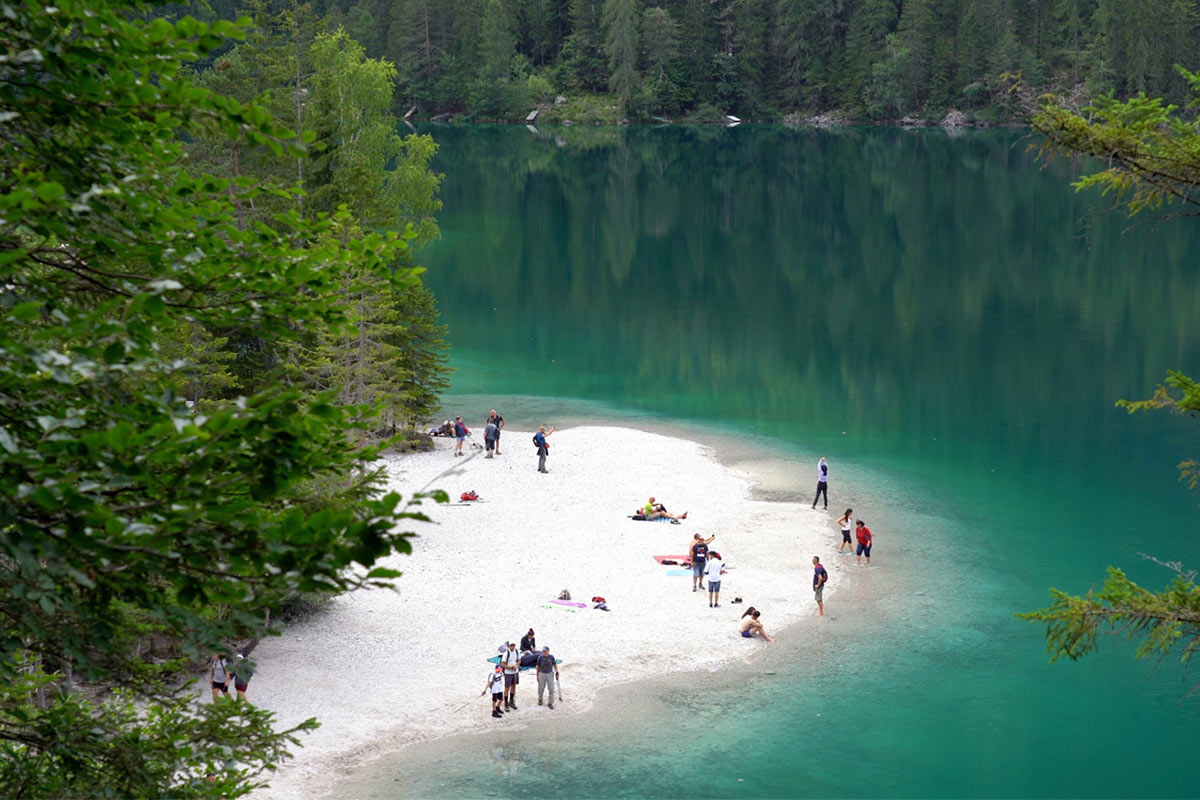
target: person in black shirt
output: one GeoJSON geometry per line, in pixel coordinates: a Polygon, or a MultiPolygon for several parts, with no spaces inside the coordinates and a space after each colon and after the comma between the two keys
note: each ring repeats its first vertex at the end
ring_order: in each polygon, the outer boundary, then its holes
{"type": "Polygon", "coordinates": [[[492,409],[488,418],[487,422],[496,425],[496,430],[494,435],[495,443],[495,455],[500,455],[500,439],[502,430],[504,426],[504,418],[498,414],[496,410],[492,409]]]}
{"type": "Polygon", "coordinates": [[[689,552],[693,573],[693,592],[697,591],[697,583],[700,590],[704,590],[703,577],[707,559],[708,545],[715,538],[715,534],[703,540],[700,534],[695,534],[689,552]]]}

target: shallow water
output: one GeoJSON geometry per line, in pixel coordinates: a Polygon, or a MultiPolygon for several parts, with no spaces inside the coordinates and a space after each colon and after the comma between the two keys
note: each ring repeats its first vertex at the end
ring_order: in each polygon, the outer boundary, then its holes
{"type": "Polygon", "coordinates": [[[1200,795],[1191,762],[1200,731],[1200,704],[1182,699],[1190,684],[1177,664],[1134,662],[1129,645],[1112,639],[1100,654],[1076,663],[1047,664],[1041,632],[1011,616],[1047,603],[1049,586],[1084,592],[1114,563],[1152,587],[1172,577],[1138,553],[1200,564],[1194,500],[1176,480],[1175,466],[1195,442],[1195,422],[1162,414],[1128,416],[1113,401],[1147,395],[1170,367],[1197,374],[1200,291],[1194,223],[1179,221],[1122,232],[1122,219],[1087,220],[1089,199],[1073,194],[1065,164],[1039,170],[1019,132],[817,131],[744,126],[738,129],[568,130],[538,135],[514,128],[436,128],[445,187],[444,239],[421,254],[450,330],[456,371],[446,413],[480,417],[494,404],[515,424],[609,421],[712,441],[722,460],[754,471],[765,497],[811,497],[816,455],[829,455],[834,510],[852,504],[878,537],[875,565],[830,588],[829,621],[798,624],[751,663],[620,687],[603,693],[594,712],[544,725],[415,746],[348,777],[337,793],[344,796],[767,797],[1183,797],[1200,795]]]}

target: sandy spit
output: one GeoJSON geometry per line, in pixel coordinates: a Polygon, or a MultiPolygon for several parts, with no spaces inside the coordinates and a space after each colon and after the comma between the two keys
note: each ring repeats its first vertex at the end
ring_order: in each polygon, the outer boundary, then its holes
{"type": "Polygon", "coordinates": [[[811,590],[811,556],[820,555],[832,578],[827,600],[839,583],[834,555],[840,537],[829,515],[803,504],[751,501],[748,476],[720,465],[708,447],[691,441],[618,427],[583,427],[557,431],[550,439],[549,474],[539,474],[530,432],[504,430],[500,455],[490,460],[468,446],[469,457],[452,457],[453,441],[438,440],[434,452],[388,458],[389,488],[407,496],[431,483],[455,497],[474,489],[484,502],[441,506],[428,502],[422,507],[435,522],[415,524],[414,555],[391,557],[382,565],[404,570],[393,591],[372,590],[343,595],[317,617],[259,645],[254,655],[258,668],[249,693],[250,701],[275,711],[282,726],[315,716],[322,723],[256,797],[311,798],[329,790],[346,768],[358,766],[417,741],[586,711],[599,688],[654,675],[711,668],[771,645],[737,636],[738,617],[749,604],[763,611],[762,621],[772,633],[816,612],[811,590]],[[553,710],[537,706],[534,674],[524,672],[517,696],[519,710],[494,721],[488,699],[478,697],[493,666],[485,662],[507,640],[516,641],[529,627],[560,659],[564,701],[553,710]],[[722,583],[721,608],[709,609],[706,593],[692,593],[690,576],[670,576],[651,556],[684,553],[694,533],[717,536],[711,545],[731,568],[722,583]],[[683,524],[636,522],[627,517],[652,494],[673,513],[690,512],[683,524]],[[612,611],[570,610],[546,603],[564,589],[580,602],[603,595],[612,611]]]}

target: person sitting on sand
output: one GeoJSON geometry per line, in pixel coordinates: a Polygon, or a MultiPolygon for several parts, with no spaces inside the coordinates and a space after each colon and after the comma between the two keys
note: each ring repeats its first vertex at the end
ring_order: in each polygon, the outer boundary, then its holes
{"type": "Polygon", "coordinates": [[[667,518],[673,520],[679,520],[686,519],[688,511],[678,516],[671,514],[667,511],[664,505],[657,503],[655,497],[651,496],[642,511],[648,519],[667,518]]]}
{"type": "Polygon", "coordinates": [[[753,607],[749,607],[743,615],[740,623],[739,630],[742,637],[747,638],[751,638],[756,634],[760,635],[767,642],[773,642],[774,640],[765,630],[764,626],[759,622],[760,612],[753,607]]]}
{"type": "Polygon", "coordinates": [[[526,634],[521,639],[519,645],[520,653],[523,655],[536,651],[536,642],[534,629],[530,628],[526,634]]]}

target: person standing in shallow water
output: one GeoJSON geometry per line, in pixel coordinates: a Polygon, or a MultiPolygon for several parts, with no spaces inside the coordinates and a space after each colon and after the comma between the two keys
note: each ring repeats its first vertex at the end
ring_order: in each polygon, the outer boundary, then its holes
{"type": "Polygon", "coordinates": [[[852,515],[853,513],[852,509],[847,508],[845,512],[837,521],[841,529],[843,540],[839,547],[838,554],[848,553],[852,553],[854,549],[853,543],[851,537],[851,532],[853,525],[852,515]]]}
{"type": "Polygon", "coordinates": [[[827,491],[828,467],[826,457],[820,457],[818,464],[818,481],[816,493],[812,506],[815,510],[818,500],[824,496],[824,508],[828,510],[828,496],[827,491]]]}
{"type": "Polygon", "coordinates": [[[859,519],[856,524],[856,536],[858,544],[856,551],[858,565],[862,566],[862,558],[865,553],[867,560],[867,565],[870,565],[871,550],[873,543],[873,536],[870,530],[866,526],[863,520],[859,519]]]}
{"type": "Polygon", "coordinates": [[[812,561],[814,566],[813,589],[818,608],[818,614],[823,617],[823,589],[828,580],[828,574],[825,568],[820,563],[819,556],[813,556],[812,561]]]}
{"type": "Polygon", "coordinates": [[[554,433],[556,429],[553,425],[548,432],[544,426],[540,426],[538,431],[533,440],[537,449],[537,453],[539,457],[538,471],[542,473],[548,473],[545,464],[549,450],[546,438],[554,433]]]}

